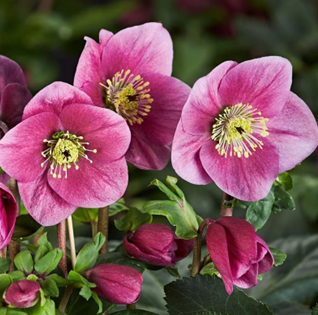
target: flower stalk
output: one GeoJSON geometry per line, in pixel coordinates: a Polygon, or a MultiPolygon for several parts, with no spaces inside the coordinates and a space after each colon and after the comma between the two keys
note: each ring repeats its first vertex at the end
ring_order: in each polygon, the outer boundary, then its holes
{"type": "Polygon", "coordinates": [[[71,254],[72,268],[74,269],[76,261],[76,252],[75,243],[74,232],[73,225],[72,216],[69,216],[67,219],[68,227],[69,239],[71,254]]]}
{"type": "Polygon", "coordinates": [[[233,207],[230,208],[225,206],[225,203],[233,200],[233,197],[224,192],[223,191],[222,200],[221,208],[220,212],[220,216],[232,216],[233,212],[233,207]]]}
{"type": "Polygon", "coordinates": [[[107,206],[99,209],[98,226],[98,231],[102,233],[106,238],[106,240],[103,246],[100,251],[100,255],[101,254],[107,253],[108,237],[109,221],[109,207],[107,206]]]}
{"type": "Polygon", "coordinates": [[[63,254],[63,256],[59,264],[60,269],[63,271],[65,277],[67,277],[68,272],[67,271],[67,260],[66,241],[66,220],[62,220],[57,226],[57,239],[58,247],[62,250],[63,254]]]}

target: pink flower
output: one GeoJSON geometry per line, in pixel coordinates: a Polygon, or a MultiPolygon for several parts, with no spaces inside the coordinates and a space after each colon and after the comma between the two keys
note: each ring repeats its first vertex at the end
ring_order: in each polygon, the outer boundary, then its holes
{"type": "Polygon", "coordinates": [[[138,300],[140,295],[143,278],[140,272],[130,267],[126,266],[111,264],[102,264],[96,266],[92,269],[84,273],[89,281],[96,284],[96,288],[93,289],[98,295],[101,298],[111,303],[118,304],[133,304],[138,300]]]}
{"type": "Polygon", "coordinates": [[[0,203],[0,251],[4,248],[9,244],[12,237],[16,220],[17,212],[17,205],[12,193],[3,183],[0,183],[0,198],[1,196],[0,203]]]}
{"type": "Polygon", "coordinates": [[[139,227],[135,232],[127,234],[124,240],[124,247],[128,254],[142,261],[144,261],[154,265],[165,266],[174,266],[176,262],[186,257],[193,249],[194,240],[184,240],[177,237],[170,227],[164,224],[147,224],[139,227]]]}
{"type": "Polygon", "coordinates": [[[39,290],[41,289],[40,285],[36,282],[29,280],[20,280],[10,285],[5,294],[5,302],[9,304],[9,305],[13,305],[19,308],[29,308],[35,305],[38,301],[40,297],[40,293],[39,290]]]}
{"type": "Polygon", "coordinates": [[[111,111],[92,106],[92,101],[85,93],[65,83],[56,82],[43,89],[29,102],[24,111],[23,122],[8,132],[0,142],[0,165],[10,176],[18,180],[21,197],[30,215],[42,225],[54,225],[65,219],[78,207],[85,207],[89,208],[106,206],[118,200],[123,194],[126,188],[128,179],[127,165],[124,156],[130,143],[130,135],[128,127],[123,119],[111,111]]]}
{"type": "Polygon", "coordinates": [[[257,276],[270,270],[274,262],[273,257],[265,241],[256,235],[253,226],[245,220],[233,217],[224,216],[217,220],[210,220],[208,225],[206,237],[207,245],[212,261],[222,277],[226,290],[230,295],[233,290],[233,284],[241,288],[248,288],[257,285],[257,276]]]}
{"type": "Polygon", "coordinates": [[[143,25],[125,29],[114,35],[109,31],[101,30],[99,36],[99,44],[87,37],[85,38],[87,42],[79,61],[74,80],[74,85],[87,93],[93,100],[95,105],[104,108],[108,108],[119,114],[126,120],[131,132],[131,143],[125,159],[140,169],[163,169],[170,158],[170,146],[182,109],[190,92],[190,88],[179,80],[171,77],[173,52],[171,39],[169,33],[158,23],[148,23],[143,25]]]}
{"type": "Polygon", "coordinates": [[[174,138],[172,150],[172,164],[177,173],[186,180],[195,184],[207,184],[213,181],[226,193],[242,200],[253,201],[265,198],[278,174],[291,169],[313,152],[318,143],[318,130],[316,121],[308,107],[303,101],[290,91],[292,76],[292,68],[288,60],[280,57],[265,57],[244,62],[240,64],[230,61],[221,64],[206,76],[196,82],[185,106],[174,138]]]}
{"type": "MultiPolygon", "coordinates": [[[[0,55],[0,140],[8,130],[12,128],[19,123],[22,119],[23,110],[25,106],[32,97],[27,87],[24,75],[22,70],[18,64],[10,59],[0,55]]],[[[7,183],[9,178],[7,174],[0,174],[0,182],[7,183]]]]}

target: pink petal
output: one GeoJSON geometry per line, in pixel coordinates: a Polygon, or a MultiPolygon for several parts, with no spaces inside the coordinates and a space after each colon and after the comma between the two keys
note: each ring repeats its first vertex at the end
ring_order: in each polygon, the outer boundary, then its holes
{"type": "Polygon", "coordinates": [[[9,180],[10,176],[6,174],[0,174],[0,183],[3,183],[4,185],[8,185],[7,184],[9,180]]]}
{"type": "Polygon", "coordinates": [[[22,122],[8,132],[2,139],[0,143],[0,164],[4,171],[17,180],[21,182],[28,182],[33,181],[41,175],[45,169],[41,167],[41,163],[46,161],[40,153],[46,149],[46,145],[42,140],[51,138],[52,134],[59,130],[59,119],[54,113],[41,113],[22,122]]]}
{"type": "Polygon", "coordinates": [[[25,78],[23,72],[21,68],[17,63],[10,59],[4,56],[0,55],[0,93],[5,87],[5,86],[11,83],[17,83],[21,85],[26,87],[26,83],[25,78]]]}
{"type": "Polygon", "coordinates": [[[102,52],[104,48],[108,42],[109,40],[113,35],[113,33],[104,29],[101,29],[99,33],[99,37],[100,51],[102,52]]]}
{"type": "Polygon", "coordinates": [[[236,198],[247,201],[256,201],[265,198],[269,192],[271,187],[279,172],[279,158],[276,149],[267,138],[262,138],[263,145],[263,149],[257,148],[255,152],[248,158],[243,157],[239,158],[235,156],[224,158],[226,157],[220,155],[215,147],[216,143],[213,140],[205,142],[200,152],[200,157],[203,167],[218,187],[228,194],[236,198]]]}
{"type": "Polygon", "coordinates": [[[254,260],[257,254],[256,237],[254,229],[252,225],[246,221],[235,217],[231,217],[223,216],[215,222],[221,225],[225,230],[227,238],[229,258],[231,267],[232,274],[235,279],[240,277],[247,272],[251,265],[251,261],[254,260]]]}
{"type": "Polygon", "coordinates": [[[99,161],[103,163],[117,160],[123,157],[128,149],[130,142],[130,131],[125,120],[113,111],[103,108],[87,105],[76,104],[67,106],[61,113],[60,118],[64,131],[68,131],[78,136],[83,136],[83,142],[87,142],[90,144],[85,146],[86,148],[91,150],[96,149],[97,153],[88,152],[87,155],[94,161],[99,161]]]}
{"type": "Polygon", "coordinates": [[[265,241],[258,236],[256,235],[257,246],[258,250],[258,256],[256,260],[256,262],[258,262],[259,273],[264,273],[270,270],[272,267],[274,263],[274,258],[268,246],[265,241]]]}
{"type": "Polygon", "coordinates": [[[130,127],[134,132],[147,141],[157,145],[171,145],[176,128],[181,116],[182,109],[189,95],[191,89],[186,84],[175,78],[159,74],[160,73],[153,73],[143,76],[144,80],[149,82],[150,95],[154,100],[151,105],[151,109],[147,116],[143,117],[144,121],[140,124],[135,124],[130,127]]]}
{"type": "Polygon", "coordinates": [[[47,174],[46,172],[36,180],[32,182],[24,183],[19,182],[19,190],[23,203],[31,216],[40,224],[46,226],[50,226],[55,225],[62,221],[72,214],[76,210],[76,206],[70,204],[64,200],[57,194],[54,191],[48,184],[47,179],[47,174]]]}
{"type": "Polygon", "coordinates": [[[185,180],[191,183],[200,185],[207,184],[212,182],[212,180],[203,167],[201,162],[199,153],[202,146],[206,141],[211,141],[211,139],[204,134],[200,136],[196,136],[188,134],[183,130],[182,122],[180,119],[174,138],[172,148],[172,165],[177,174],[185,180]]]}
{"type": "Polygon", "coordinates": [[[0,116],[2,121],[6,123],[10,130],[11,129],[20,122],[21,122],[22,118],[23,111],[26,105],[30,100],[32,96],[28,89],[24,86],[16,83],[11,83],[4,88],[1,94],[0,111],[0,116]]]}
{"type": "Polygon", "coordinates": [[[249,104],[261,112],[263,117],[268,118],[276,116],[283,108],[289,96],[292,79],[292,67],[289,61],[285,58],[272,56],[274,57],[265,57],[244,62],[238,65],[227,73],[224,77],[219,88],[219,94],[222,105],[235,105],[239,103],[249,104]]]}
{"type": "Polygon", "coordinates": [[[123,70],[129,70],[136,75],[151,72],[155,72],[167,75],[171,75],[173,54],[171,37],[166,29],[164,29],[160,23],[147,23],[145,24],[124,29],[113,36],[108,42],[104,49],[102,57],[102,68],[105,72],[105,78],[111,78],[117,72],[123,70]]]}
{"type": "Polygon", "coordinates": [[[182,119],[185,132],[195,135],[199,135],[205,133],[211,135],[213,122],[222,110],[224,104],[222,104],[219,98],[218,91],[221,82],[226,73],[236,66],[238,64],[232,61],[228,61],[223,63],[210,72],[208,75],[198,80],[194,85],[187,102],[184,107],[182,114],[182,119]]]}
{"type": "Polygon", "coordinates": [[[229,243],[228,245],[227,236],[225,230],[222,226],[213,222],[208,225],[206,237],[207,247],[213,263],[221,275],[225,286],[225,288],[228,294],[231,294],[233,290],[233,280],[230,263],[228,249],[229,243]]]}
{"type": "Polygon", "coordinates": [[[130,146],[125,156],[128,162],[129,162],[135,166],[140,169],[151,170],[160,170],[164,168],[167,164],[170,158],[170,154],[171,150],[169,146],[159,146],[147,141],[143,139],[138,135],[136,135],[132,130],[132,135],[131,142],[130,146]]]}
{"type": "Polygon", "coordinates": [[[91,156],[93,163],[91,163],[82,157],[77,164],[79,168],[77,171],[73,165],[67,172],[67,178],[53,178],[53,176],[48,173],[48,182],[55,192],[68,202],[79,207],[93,208],[102,207],[112,204],[122,197],[125,192],[128,182],[128,173],[126,161],[124,157],[112,162],[104,161],[97,159],[91,156]]]}
{"type": "Polygon", "coordinates": [[[245,289],[247,289],[257,285],[258,268],[258,264],[256,263],[254,264],[252,264],[248,271],[243,275],[239,278],[234,280],[234,284],[239,287],[245,289]]]}
{"type": "Polygon", "coordinates": [[[43,89],[37,94],[33,98],[28,104],[25,108],[23,115],[23,120],[40,113],[46,112],[50,112],[59,115],[65,106],[72,104],[92,104],[92,100],[87,94],[80,90],[66,83],[60,82],[54,82],[43,89]]]}
{"type": "Polygon", "coordinates": [[[315,118],[306,104],[297,96],[293,93],[289,93],[289,98],[281,113],[274,118],[269,120],[267,124],[270,134],[268,137],[273,145],[276,147],[279,155],[279,174],[293,168],[312,153],[318,145],[318,130],[315,118]]]}

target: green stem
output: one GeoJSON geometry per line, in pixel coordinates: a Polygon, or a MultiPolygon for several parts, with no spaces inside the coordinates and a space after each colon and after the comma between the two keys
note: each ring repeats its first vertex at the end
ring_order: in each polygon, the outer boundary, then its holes
{"type": "Polygon", "coordinates": [[[95,236],[98,232],[98,221],[92,220],[91,221],[92,234],[93,240],[95,236]]]}
{"type": "Polygon", "coordinates": [[[98,231],[102,233],[106,238],[106,240],[103,246],[100,251],[100,255],[101,254],[107,253],[108,233],[109,223],[109,206],[102,208],[99,209],[98,229],[98,231]]]}
{"type": "Polygon", "coordinates": [[[222,202],[221,207],[220,216],[232,216],[233,212],[233,208],[231,208],[225,207],[224,203],[233,200],[233,197],[229,195],[224,192],[223,193],[222,198],[222,202]]]}
{"type": "Polygon", "coordinates": [[[132,309],[136,309],[136,304],[134,303],[132,304],[127,304],[126,308],[129,309],[134,310],[132,309]]]}
{"type": "Polygon", "coordinates": [[[74,288],[72,287],[74,286],[67,286],[65,290],[59,305],[59,309],[61,312],[65,312],[67,305],[72,293],[74,288]]]}

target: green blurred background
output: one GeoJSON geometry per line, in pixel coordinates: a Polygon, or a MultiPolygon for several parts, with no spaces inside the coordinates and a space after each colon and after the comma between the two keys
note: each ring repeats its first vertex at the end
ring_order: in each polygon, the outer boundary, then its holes
{"type": "MultiPolygon", "coordinates": [[[[161,22],[170,33],[174,44],[174,58],[173,75],[191,86],[200,77],[205,75],[221,62],[228,60],[242,61],[253,58],[269,55],[279,55],[288,58],[293,64],[293,83],[292,90],[304,99],[315,115],[318,116],[318,0],[128,0],[103,1],[99,0],[0,0],[0,53],[18,62],[24,69],[29,87],[34,94],[47,85],[56,80],[72,83],[78,59],[85,43],[84,35],[98,40],[98,33],[101,28],[116,32],[123,28],[151,21],[161,22]]],[[[317,155],[313,155],[292,171],[295,186],[291,192],[295,199],[297,207],[296,211],[273,214],[267,224],[259,233],[267,242],[272,242],[290,254],[285,267],[277,268],[262,281],[260,285],[252,294],[275,306],[278,314],[298,315],[309,314],[307,307],[318,301],[318,245],[318,224],[318,194],[317,155]],[[281,292],[273,298],[272,292],[281,292]]],[[[147,186],[155,177],[163,181],[167,175],[177,176],[170,165],[161,172],[137,170],[130,166],[130,182],[125,198],[128,205],[141,206],[145,200],[165,198],[156,188],[147,186]]],[[[215,185],[199,186],[190,185],[180,179],[179,183],[193,207],[203,217],[217,218],[221,201],[221,193],[215,185]]],[[[171,279],[159,272],[148,277],[157,279],[146,279],[147,292],[140,302],[140,306],[164,314],[164,302],[162,298],[162,284],[171,279]],[[151,295],[151,289],[156,296],[151,295]]],[[[78,236],[90,236],[90,227],[78,224],[76,232],[78,236]]],[[[112,225],[110,239],[119,239],[123,236],[112,225]]],[[[181,264],[181,273],[186,274],[188,260],[181,264]]],[[[234,212],[236,216],[244,217],[244,211],[239,209],[234,212]]]]}

